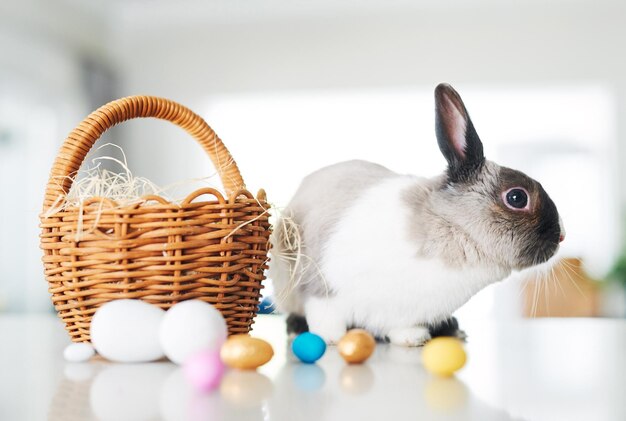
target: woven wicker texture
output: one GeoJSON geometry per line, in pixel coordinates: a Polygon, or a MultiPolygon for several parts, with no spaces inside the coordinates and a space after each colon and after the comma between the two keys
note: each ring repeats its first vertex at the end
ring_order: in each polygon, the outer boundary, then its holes
{"type": "Polygon", "coordinates": [[[41,243],[45,273],[53,303],[73,342],[89,341],[89,328],[91,317],[99,306],[111,300],[127,298],[140,299],[165,308],[186,299],[200,299],[215,305],[226,319],[230,334],[248,332],[258,309],[261,285],[266,267],[270,230],[265,193],[261,190],[256,198],[246,190],[240,173],[229,152],[211,128],[198,116],[185,107],[166,99],[144,96],[135,96],[114,101],[93,112],[68,135],[53,165],[45,196],[41,224],[41,243]],[[198,141],[213,161],[226,191],[226,197],[211,187],[191,193],[181,204],[173,204],[158,196],[147,196],[142,203],[123,207],[107,198],[92,198],[84,202],[82,207],[69,207],[53,211],[71,187],[72,179],[92,146],[107,129],[121,122],[138,117],[154,117],[170,121],[184,129],[198,141]],[[78,220],[82,218],[82,231],[78,233],[78,220]]]}

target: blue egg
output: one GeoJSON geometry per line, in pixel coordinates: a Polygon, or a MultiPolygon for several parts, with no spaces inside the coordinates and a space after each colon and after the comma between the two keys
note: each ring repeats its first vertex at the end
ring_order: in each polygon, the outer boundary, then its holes
{"type": "Polygon", "coordinates": [[[324,355],[326,348],[326,342],[319,336],[309,332],[305,332],[297,336],[292,343],[292,351],[302,362],[310,364],[314,363],[324,355]]]}

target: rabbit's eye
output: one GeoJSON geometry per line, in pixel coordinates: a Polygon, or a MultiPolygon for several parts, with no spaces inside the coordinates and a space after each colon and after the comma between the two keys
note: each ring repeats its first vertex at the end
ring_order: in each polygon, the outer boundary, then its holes
{"type": "Polygon", "coordinates": [[[528,204],[528,196],[527,192],[523,189],[519,188],[512,188],[505,193],[505,201],[508,207],[519,210],[525,209],[528,204]]]}

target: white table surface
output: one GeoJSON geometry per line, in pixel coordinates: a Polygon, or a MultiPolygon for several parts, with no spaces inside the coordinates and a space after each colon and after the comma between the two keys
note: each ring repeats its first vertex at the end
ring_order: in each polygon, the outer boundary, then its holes
{"type": "Polygon", "coordinates": [[[65,363],[61,351],[69,342],[60,323],[52,316],[20,316],[2,315],[0,319],[0,420],[7,420],[193,420],[402,420],[560,420],[611,421],[626,420],[626,321],[603,319],[547,319],[461,324],[470,337],[467,344],[468,364],[455,378],[441,379],[428,374],[420,364],[420,349],[380,344],[371,360],[360,366],[347,366],[332,347],[316,365],[298,364],[288,352],[283,318],[276,316],[258,317],[254,334],[272,342],[276,354],[273,360],[257,372],[227,371],[219,390],[207,394],[196,393],[189,387],[177,365],[165,362],[138,364],[113,364],[101,360],[88,363],[65,363]]]}

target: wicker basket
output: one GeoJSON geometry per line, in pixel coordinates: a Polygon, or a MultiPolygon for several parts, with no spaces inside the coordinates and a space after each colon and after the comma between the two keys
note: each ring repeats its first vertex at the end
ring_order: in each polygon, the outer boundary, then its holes
{"type": "Polygon", "coordinates": [[[246,190],[239,170],[226,148],[211,128],[200,117],[181,105],[165,99],[145,96],[135,96],[114,101],[93,112],[69,134],[55,160],[47,186],[41,219],[41,246],[44,252],[43,263],[53,303],[73,342],[90,341],[89,330],[91,317],[99,306],[112,300],[125,298],[140,299],[166,309],[178,302],[189,299],[199,299],[215,305],[226,319],[230,334],[248,332],[258,309],[261,285],[266,267],[270,230],[268,208],[264,191],[260,190],[256,198],[246,190]],[[82,207],[70,207],[57,211],[53,209],[71,188],[71,176],[75,175],[86,155],[99,137],[109,128],[121,122],[138,117],[153,117],[170,121],[184,129],[199,142],[214,163],[226,191],[226,197],[214,189],[206,188],[195,191],[178,205],[157,196],[147,196],[141,204],[123,207],[106,198],[93,198],[85,201],[82,207]],[[77,227],[81,212],[83,228],[77,239],[77,227]]]}

